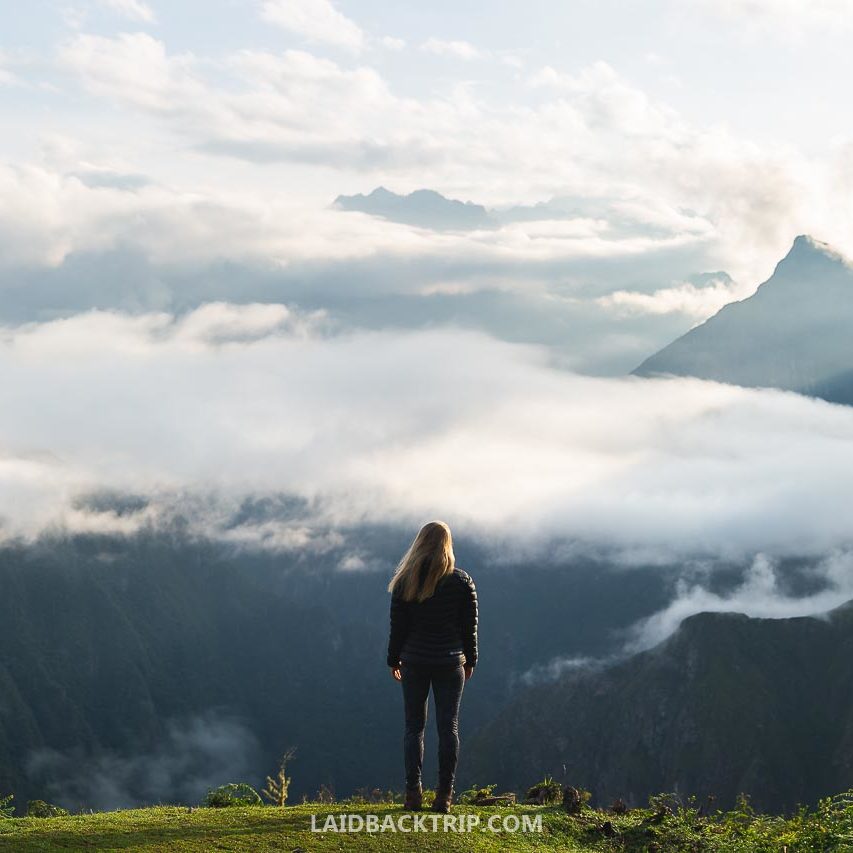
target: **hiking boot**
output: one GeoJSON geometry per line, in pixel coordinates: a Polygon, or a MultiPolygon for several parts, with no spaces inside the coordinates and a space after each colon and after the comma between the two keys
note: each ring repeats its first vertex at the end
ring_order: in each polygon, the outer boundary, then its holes
{"type": "Polygon", "coordinates": [[[403,808],[407,810],[420,810],[422,807],[422,788],[420,784],[414,788],[406,788],[405,797],[403,808]]]}
{"type": "Polygon", "coordinates": [[[436,792],[435,798],[431,807],[432,811],[445,814],[449,814],[452,801],[453,792],[452,788],[448,789],[443,789],[439,788],[436,792]]]}

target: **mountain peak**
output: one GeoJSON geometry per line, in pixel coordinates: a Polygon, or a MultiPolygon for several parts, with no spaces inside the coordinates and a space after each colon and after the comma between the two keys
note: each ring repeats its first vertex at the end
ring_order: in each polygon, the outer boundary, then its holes
{"type": "MultiPolygon", "coordinates": [[[[366,197],[371,199],[385,199],[398,197],[397,195],[385,187],[381,185],[370,192],[366,197]]],[[[359,197],[365,197],[359,193],[359,197]]]]}
{"type": "Polygon", "coordinates": [[[726,305],[718,313],[650,357],[633,372],[642,376],[669,375],[692,376],[751,387],[771,387],[794,391],[841,403],[853,403],[853,358],[849,331],[853,322],[853,263],[829,245],[808,235],[800,235],[795,239],[789,252],[777,265],[771,277],[746,299],[726,305]]]}
{"type": "Polygon", "coordinates": [[[794,240],[791,251],[817,250],[829,248],[827,243],[820,241],[808,234],[802,234],[797,236],[794,240]]]}
{"type": "Polygon", "coordinates": [[[837,262],[841,262],[849,265],[849,261],[839,252],[827,243],[816,239],[810,235],[802,234],[796,237],[789,252],[780,263],[784,263],[793,260],[797,261],[811,259],[827,259],[837,262]]]}

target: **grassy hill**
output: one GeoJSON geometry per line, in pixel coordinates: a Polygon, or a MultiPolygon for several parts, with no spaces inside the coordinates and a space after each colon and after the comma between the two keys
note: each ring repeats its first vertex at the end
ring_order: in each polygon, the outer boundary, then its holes
{"type": "Polygon", "coordinates": [[[488,853],[499,851],[649,851],[732,851],[806,853],[832,853],[853,850],[853,796],[845,795],[823,802],[815,811],[803,811],[790,818],[755,815],[745,803],[731,812],[703,817],[693,808],[667,807],[664,797],[654,807],[618,814],[584,807],[579,815],[568,815],[558,806],[479,807],[456,805],[451,816],[455,822],[449,831],[442,831],[442,816],[436,816],[437,830],[432,830],[433,813],[425,812],[427,830],[415,832],[312,832],[312,814],[318,828],[331,816],[339,822],[344,815],[376,815],[378,821],[398,820],[405,814],[397,804],[304,804],[283,809],[268,807],[202,808],[162,807],[51,818],[0,818],[0,850],[41,851],[64,849],[148,851],[275,851],[322,853],[326,851],[481,851],[488,853]],[[533,821],[541,817],[541,831],[509,831],[515,822],[526,817],[533,821]],[[465,821],[476,822],[470,831],[458,831],[465,821]],[[491,832],[486,829],[490,822],[505,831],[491,832]]]}

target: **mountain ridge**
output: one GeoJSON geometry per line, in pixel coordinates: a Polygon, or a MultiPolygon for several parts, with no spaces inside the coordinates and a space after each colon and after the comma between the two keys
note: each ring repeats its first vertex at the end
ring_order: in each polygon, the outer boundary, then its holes
{"type": "Polygon", "coordinates": [[[492,226],[489,213],[485,207],[473,202],[447,198],[434,190],[423,188],[415,190],[406,195],[399,195],[380,185],[368,194],[339,195],[332,205],[341,210],[361,212],[393,221],[425,228],[454,229],[467,229],[492,226]]]}
{"type": "Polygon", "coordinates": [[[853,402],[853,350],[849,330],[853,324],[853,263],[832,247],[807,235],[799,235],[771,275],[750,297],[732,303],[643,361],[632,373],[639,376],[691,376],[750,387],[773,387],[843,403],[853,402]]]}
{"type": "Polygon", "coordinates": [[[621,798],[630,804],[639,804],[661,789],[703,799],[712,794],[720,806],[730,807],[742,791],[749,794],[759,808],[781,811],[814,801],[853,780],[853,680],[847,662],[853,652],[853,601],[822,615],[776,619],[756,619],[740,613],[704,613],[686,618],[678,630],[657,646],[600,670],[573,672],[552,683],[536,687],[507,706],[477,737],[471,748],[471,761],[476,777],[502,785],[512,778],[550,774],[591,790],[599,803],[621,798]]]}

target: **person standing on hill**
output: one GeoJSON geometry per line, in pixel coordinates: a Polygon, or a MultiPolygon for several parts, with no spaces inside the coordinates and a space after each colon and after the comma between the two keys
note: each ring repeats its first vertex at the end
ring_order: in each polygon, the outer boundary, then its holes
{"type": "Polygon", "coordinates": [[[404,808],[418,811],[422,804],[422,770],[428,695],[431,687],[434,696],[439,744],[438,784],[432,810],[448,814],[451,804],[459,751],[458,716],[464,684],[472,675],[478,659],[478,606],[476,590],[471,577],[456,566],[450,528],[442,521],[432,521],[423,526],[402,558],[388,587],[391,594],[390,627],[387,660],[393,678],[402,684],[405,716],[404,753],[406,788],[404,808]]]}

